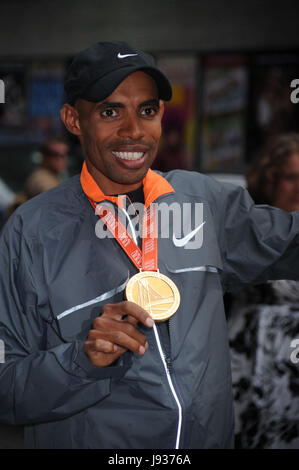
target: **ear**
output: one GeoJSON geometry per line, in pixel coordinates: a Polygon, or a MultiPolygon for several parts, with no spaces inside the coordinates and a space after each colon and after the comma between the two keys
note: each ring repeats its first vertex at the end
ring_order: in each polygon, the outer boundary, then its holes
{"type": "Polygon", "coordinates": [[[164,101],[160,99],[159,102],[159,108],[160,106],[159,110],[161,119],[162,119],[164,112],[165,108],[164,101]]]}
{"type": "Polygon", "coordinates": [[[60,113],[61,118],[65,126],[71,133],[76,135],[78,136],[82,134],[81,131],[79,117],[78,111],[72,106],[66,103],[63,106],[60,113]]]}

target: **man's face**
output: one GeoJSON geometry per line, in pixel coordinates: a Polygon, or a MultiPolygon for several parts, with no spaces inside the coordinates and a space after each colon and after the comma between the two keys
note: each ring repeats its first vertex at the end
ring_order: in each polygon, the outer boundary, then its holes
{"type": "Polygon", "coordinates": [[[69,148],[68,145],[61,142],[56,142],[54,141],[50,144],[49,149],[51,155],[43,156],[43,166],[50,169],[55,173],[59,174],[64,172],[67,168],[67,160],[69,148]]]}
{"type": "Polygon", "coordinates": [[[135,72],[122,81],[112,94],[103,101],[94,103],[79,99],[75,107],[78,113],[81,134],[79,136],[83,149],[88,169],[105,194],[112,194],[129,191],[138,187],[152,163],[157,153],[161,130],[161,120],[163,112],[163,102],[159,101],[157,86],[151,77],[142,72],[135,72]]]}

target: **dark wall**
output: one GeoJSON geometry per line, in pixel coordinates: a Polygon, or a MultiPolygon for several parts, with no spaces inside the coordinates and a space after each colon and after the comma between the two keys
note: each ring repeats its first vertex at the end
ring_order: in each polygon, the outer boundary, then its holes
{"type": "Polygon", "coordinates": [[[237,0],[107,0],[38,0],[2,0],[0,7],[1,24],[0,39],[0,55],[67,55],[72,54],[94,42],[101,40],[124,39],[137,47],[153,51],[162,50],[238,50],[295,48],[299,46],[298,21],[298,0],[251,0],[244,2],[237,0]]]}

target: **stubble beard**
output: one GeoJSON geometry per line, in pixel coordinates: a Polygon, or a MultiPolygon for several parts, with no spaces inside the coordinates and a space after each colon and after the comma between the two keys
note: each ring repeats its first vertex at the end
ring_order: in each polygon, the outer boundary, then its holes
{"type": "Polygon", "coordinates": [[[126,170],[128,171],[121,171],[113,159],[111,152],[114,147],[115,149],[115,144],[111,144],[108,146],[103,148],[99,147],[95,141],[91,139],[88,133],[86,133],[84,141],[82,145],[86,161],[87,161],[100,173],[115,183],[120,184],[129,184],[127,185],[135,184],[142,181],[156,157],[158,150],[158,144],[156,147],[148,145],[148,155],[144,167],[139,170],[139,174],[134,173],[134,171],[126,170]],[[102,161],[102,165],[98,164],[102,161]],[[108,156],[105,158],[105,154],[108,156]]]}

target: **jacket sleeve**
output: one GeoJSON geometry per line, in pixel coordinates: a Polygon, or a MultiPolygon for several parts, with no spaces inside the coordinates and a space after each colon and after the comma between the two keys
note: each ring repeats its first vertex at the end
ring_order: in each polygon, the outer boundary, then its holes
{"type": "Polygon", "coordinates": [[[255,205],[248,192],[244,188],[228,184],[223,184],[218,198],[217,207],[220,216],[219,221],[219,242],[221,250],[223,266],[223,272],[222,277],[225,291],[236,291],[246,284],[256,284],[278,279],[290,279],[299,280],[299,211],[289,213],[274,207],[266,205],[255,205]]]}
{"type": "Polygon", "coordinates": [[[100,368],[92,365],[83,350],[83,341],[63,343],[49,349],[47,345],[47,320],[40,314],[37,299],[36,283],[32,266],[32,254],[22,235],[22,231],[17,216],[13,215],[5,227],[0,239],[0,335],[1,345],[4,345],[4,355],[0,362],[0,421],[12,424],[29,424],[62,419],[91,406],[102,399],[110,393],[111,381],[124,375],[129,366],[127,359],[123,359],[113,366],[100,368]]]}

